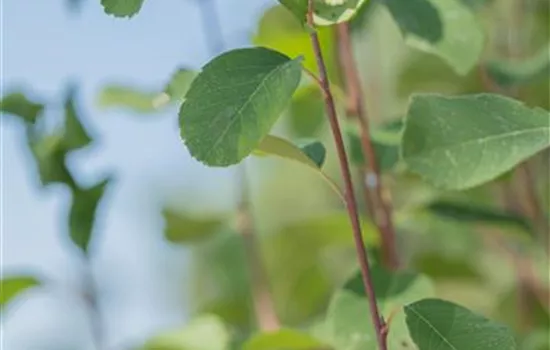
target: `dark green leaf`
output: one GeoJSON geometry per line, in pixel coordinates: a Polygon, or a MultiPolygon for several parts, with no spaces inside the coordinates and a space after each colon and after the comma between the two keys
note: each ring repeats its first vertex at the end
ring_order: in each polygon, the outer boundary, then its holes
{"type": "Polygon", "coordinates": [[[408,1],[398,0],[388,0],[383,2],[388,8],[394,19],[397,23],[408,45],[424,51],[432,53],[442,58],[450,64],[456,72],[463,75],[469,72],[477,63],[482,53],[484,46],[484,33],[475,16],[469,8],[459,0],[412,0],[408,1]]]}
{"type": "Polygon", "coordinates": [[[254,150],[268,133],[290,100],[301,79],[301,68],[300,59],[292,60],[280,53],[264,48],[248,48],[234,50],[220,55],[207,64],[193,82],[179,113],[181,135],[193,157],[209,166],[226,166],[237,164],[254,150]]]}
{"type": "Polygon", "coordinates": [[[175,243],[188,243],[200,241],[206,239],[219,232],[219,230],[223,227],[224,219],[219,217],[201,218],[193,216],[177,211],[169,209],[162,210],[165,221],[165,236],[168,241],[175,243]]]}
{"type": "Polygon", "coordinates": [[[326,158],[326,150],[324,146],[321,142],[314,140],[310,141],[303,141],[298,145],[302,152],[310,159],[315,163],[317,167],[321,168],[323,165],[326,158]]]}
{"type": "Polygon", "coordinates": [[[482,277],[471,260],[471,256],[460,259],[455,257],[449,256],[443,252],[434,252],[419,254],[414,260],[414,266],[416,269],[432,279],[443,280],[462,280],[466,279],[479,281],[482,277]]]}
{"type": "Polygon", "coordinates": [[[91,241],[93,232],[97,209],[106,187],[110,179],[105,179],[96,185],[87,189],[83,189],[76,187],[73,190],[73,196],[72,203],[69,215],[69,230],[71,241],[87,255],[89,251],[89,245],[91,241]]]}
{"type": "Polygon", "coordinates": [[[474,187],[494,179],[550,145],[550,114],[539,108],[530,109],[518,101],[498,95],[484,94],[456,97],[448,97],[432,94],[414,96],[408,112],[401,150],[404,160],[411,171],[418,174],[438,187],[449,189],[464,189],[474,187]]]}
{"type": "Polygon", "coordinates": [[[143,348],[143,350],[227,350],[230,342],[230,336],[228,331],[222,320],[215,316],[208,315],[204,315],[191,321],[185,328],[164,333],[156,336],[149,340],[143,348]]]}
{"type": "Polygon", "coordinates": [[[243,350],[306,350],[319,349],[324,347],[324,344],[309,334],[295,330],[289,329],[281,329],[274,332],[266,333],[261,333],[253,337],[244,345],[243,350]]]}
{"type": "Polygon", "coordinates": [[[513,350],[517,349],[513,334],[507,327],[491,321],[482,316],[478,315],[463,307],[444,300],[432,299],[425,299],[406,306],[405,309],[407,325],[412,338],[420,350],[513,350]]]}
{"type": "Polygon", "coordinates": [[[30,276],[7,276],[2,278],[0,288],[0,310],[3,311],[10,302],[30,288],[38,286],[41,282],[36,277],[30,276]]]}
{"type": "Polygon", "coordinates": [[[278,0],[280,3],[293,13],[296,17],[301,23],[305,23],[307,18],[306,17],[308,10],[308,1],[306,0],[278,0]]]}
{"type": "Polygon", "coordinates": [[[82,148],[87,146],[93,141],[82,124],[75,105],[75,93],[70,91],[65,102],[65,126],[63,138],[63,143],[62,147],[66,152],[82,148]]]}
{"type": "Polygon", "coordinates": [[[116,17],[131,17],[139,12],[145,0],[100,0],[106,14],[112,15],[116,17]]]}
{"type": "Polygon", "coordinates": [[[19,117],[27,123],[34,124],[41,113],[44,109],[44,105],[30,100],[22,93],[12,93],[2,97],[2,99],[0,102],[0,111],[3,113],[11,114],[19,117]]]}

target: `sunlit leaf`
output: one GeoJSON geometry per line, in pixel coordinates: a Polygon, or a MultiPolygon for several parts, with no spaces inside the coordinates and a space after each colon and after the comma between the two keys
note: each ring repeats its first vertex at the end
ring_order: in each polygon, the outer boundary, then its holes
{"type": "Polygon", "coordinates": [[[420,350],[513,350],[518,349],[512,333],[507,327],[491,321],[482,316],[478,315],[463,307],[447,301],[435,299],[424,299],[408,305],[405,308],[407,326],[414,341],[420,350]]]}
{"type": "Polygon", "coordinates": [[[159,334],[148,341],[143,348],[143,350],[227,350],[230,342],[230,335],[228,330],[222,320],[215,316],[209,315],[203,315],[191,321],[185,328],[159,334]]]}
{"type": "Polygon", "coordinates": [[[550,113],[541,109],[530,109],[518,101],[498,95],[484,94],[455,97],[448,97],[432,94],[414,96],[408,112],[401,151],[407,165],[411,171],[418,174],[436,186],[449,189],[464,189],[474,187],[494,179],[550,145],[550,113]]]}
{"type": "Polygon", "coordinates": [[[33,276],[6,276],[2,278],[0,286],[0,310],[4,310],[8,304],[23,293],[29,289],[37,286],[41,283],[40,280],[33,276]]]}
{"type": "Polygon", "coordinates": [[[103,196],[106,187],[110,179],[106,179],[91,188],[83,189],[77,187],[73,189],[73,196],[72,203],[69,215],[69,234],[72,242],[86,254],[89,252],[89,247],[94,229],[94,224],[96,220],[96,214],[100,200],[103,196]]]}
{"type": "Polygon", "coordinates": [[[165,220],[165,228],[164,233],[167,240],[174,243],[188,243],[195,242],[210,238],[214,234],[218,233],[223,226],[224,222],[224,218],[216,217],[197,217],[196,215],[192,215],[169,209],[165,209],[163,212],[163,216],[165,220]]]}
{"type": "Polygon", "coordinates": [[[383,2],[388,8],[394,19],[397,23],[408,45],[424,51],[432,53],[442,58],[450,64],[458,74],[466,74],[478,63],[484,47],[484,33],[471,9],[459,0],[412,0],[408,1],[396,0],[389,0],[383,2]]]}
{"type": "Polygon", "coordinates": [[[0,111],[3,113],[10,114],[21,118],[27,123],[34,124],[41,113],[44,109],[44,105],[40,103],[29,100],[24,94],[20,93],[13,93],[3,96],[0,102],[0,111]]]}
{"type": "Polygon", "coordinates": [[[252,152],[268,133],[290,100],[301,79],[301,59],[292,60],[283,54],[264,48],[246,48],[227,52],[215,58],[205,66],[193,82],[180,111],[180,129],[182,138],[193,157],[209,166],[228,166],[238,163],[252,152]]]}
{"type": "Polygon", "coordinates": [[[254,336],[244,344],[243,350],[279,350],[283,349],[288,350],[308,350],[322,348],[326,345],[311,335],[300,331],[289,329],[281,329],[274,332],[265,333],[261,333],[254,336]]]}
{"type": "Polygon", "coordinates": [[[116,17],[131,17],[139,12],[145,0],[100,0],[106,14],[112,15],[116,17]]]}

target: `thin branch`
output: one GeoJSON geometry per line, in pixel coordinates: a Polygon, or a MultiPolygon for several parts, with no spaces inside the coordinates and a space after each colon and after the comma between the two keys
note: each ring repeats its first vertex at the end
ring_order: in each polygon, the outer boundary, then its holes
{"type": "MultiPolygon", "coordinates": [[[[325,91],[325,105],[334,138],[340,164],[342,175],[345,185],[346,204],[352,227],[358,259],[361,270],[362,278],[366,294],[369,302],[371,318],[376,333],[379,350],[387,350],[387,329],[383,318],[378,309],[367,253],[363,239],[361,229],[350,169],[344,144],[336,112],[334,101],[330,87],[325,62],[322,53],[320,42],[316,32],[312,32],[310,36],[319,71],[319,78],[322,83],[323,90],[325,91]]],[[[308,23],[311,27],[314,27],[313,14],[313,0],[309,0],[307,17],[308,23]]]]}
{"type": "Polygon", "coordinates": [[[393,222],[391,205],[385,197],[380,170],[377,162],[375,150],[371,139],[369,121],[363,98],[363,93],[359,74],[354,57],[349,26],[346,22],[337,26],[337,31],[339,47],[340,63],[346,82],[346,91],[348,98],[347,111],[349,116],[355,116],[361,130],[361,145],[367,164],[363,176],[363,183],[366,203],[382,236],[382,243],[383,259],[386,266],[393,269],[400,265],[396,245],[396,236],[393,222]]]}

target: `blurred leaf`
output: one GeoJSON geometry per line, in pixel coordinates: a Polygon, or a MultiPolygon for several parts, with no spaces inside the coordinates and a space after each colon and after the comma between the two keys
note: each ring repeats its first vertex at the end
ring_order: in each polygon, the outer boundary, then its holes
{"type": "Polygon", "coordinates": [[[0,288],[0,310],[3,311],[11,301],[29,289],[38,286],[41,282],[36,277],[30,276],[6,276],[2,278],[0,288]]]}
{"type": "MultiPolygon", "coordinates": [[[[279,316],[285,324],[299,324],[322,311],[328,301],[332,290],[356,265],[353,236],[351,226],[346,212],[333,212],[292,223],[262,240],[263,255],[266,261],[272,285],[272,291],[275,298],[279,316]],[[341,252],[351,259],[331,259],[333,255],[339,257],[341,252]]],[[[370,247],[377,246],[379,242],[379,236],[375,226],[362,218],[361,223],[365,244],[370,247]]]]}
{"type": "Polygon", "coordinates": [[[220,167],[236,164],[253,152],[270,130],[288,104],[301,79],[301,59],[292,60],[286,56],[270,49],[257,47],[232,50],[217,57],[205,65],[194,81],[179,112],[181,137],[193,157],[206,165],[220,167]],[[211,89],[212,85],[224,85],[223,89],[211,89]]]}
{"type": "Polygon", "coordinates": [[[230,336],[228,331],[222,320],[215,316],[209,315],[202,315],[189,323],[185,328],[164,333],[154,337],[146,343],[142,350],[228,350],[230,340],[230,336]]]}
{"type": "Polygon", "coordinates": [[[86,189],[82,189],[78,187],[73,188],[73,198],[69,216],[69,232],[72,242],[87,255],[89,252],[89,244],[92,238],[93,231],[97,208],[105,190],[105,188],[110,179],[109,178],[102,181],[93,187],[86,189]]]}
{"type": "Polygon", "coordinates": [[[98,104],[100,108],[123,108],[128,109],[134,112],[146,114],[147,113],[152,113],[157,111],[157,103],[160,103],[159,97],[160,98],[166,99],[166,97],[159,96],[159,94],[152,92],[144,92],[130,86],[115,85],[111,85],[104,88],[100,93],[98,100],[98,104]]]}
{"type": "MultiPolygon", "coordinates": [[[[504,291],[499,298],[496,306],[495,317],[500,321],[512,327],[522,333],[529,329],[540,328],[550,328],[550,312],[545,305],[542,304],[540,299],[528,287],[520,291],[520,286],[516,285],[511,289],[504,291]],[[527,322],[524,316],[529,317],[527,322]]],[[[542,278],[548,278],[546,276],[542,278]]]]}
{"type": "Polygon", "coordinates": [[[0,102],[0,112],[10,114],[20,117],[23,121],[27,123],[34,124],[41,113],[44,109],[44,105],[30,100],[22,93],[13,93],[3,96],[0,102]]]}
{"type": "Polygon", "coordinates": [[[550,73],[550,44],[547,44],[544,48],[540,49],[539,52],[532,57],[522,61],[503,61],[495,60],[487,63],[487,72],[493,81],[500,86],[507,87],[509,86],[525,84],[539,79],[547,81],[550,73]]]}
{"type": "Polygon", "coordinates": [[[542,328],[544,329],[539,329],[529,334],[523,341],[521,347],[522,350],[545,350],[550,349],[550,337],[548,336],[550,333],[550,329],[546,329],[542,328]]]}
{"type": "Polygon", "coordinates": [[[224,224],[224,218],[218,217],[201,218],[177,211],[169,209],[163,209],[163,215],[165,222],[165,228],[164,233],[167,240],[173,243],[187,243],[198,242],[210,238],[222,228],[224,224]]]}
{"type": "Polygon", "coordinates": [[[506,226],[511,225],[517,226],[526,231],[531,232],[532,228],[528,219],[522,216],[512,213],[508,213],[496,208],[483,207],[470,203],[461,203],[446,201],[437,201],[430,204],[427,208],[427,210],[436,215],[452,219],[462,223],[481,223],[506,226]]]}
{"type": "Polygon", "coordinates": [[[63,138],[63,144],[62,146],[65,151],[69,151],[79,149],[88,146],[92,141],[91,137],[85,129],[81,122],[81,118],[79,116],[75,106],[75,94],[72,90],[68,95],[65,102],[65,126],[63,138]]]}
{"type": "Polygon", "coordinates": [[[100,0],[106,14],[112,15],[116,17],[126,17],[130,18],[139,12],[145,0],[100,0]]]}
{"type": "Polygon", "coordinates": [[[431,94],[414,96],[409,109],[402,144],[402,156],[411,171],[418,174],[438,187],[449,189],[465,189],[477,186],[492,180],[550,145],[550,115],[542,109],[530,109],[518,101],[498,95],[487,94],[453,97],[431,94]]]}
{"type": "MultiPolygon", "coordinates": [[[[361,350],[376,347],[376,339],[373,326],[370,317],[369,304],[364,289],[361,275],[358,271],[346,284],[341,290],[337,291],[330,302],[326,320],[329,334],[333,344],[338,349],[361,350]]],[[[404,318],[402,313],[394,314],[397,311],[407,304],[433,294],[433,288],[429,280],[422,276],[406,271],[392,273],[375,264],[371,269],[371,273],[380,312],[387,318],[390,314],[394,315],[388,338],[389,349],[400,349],[405,344],[410,344],[411,342],[404,325],[404,318]]]]}
{"type": "Polygon", "coordinates": [[[291,101],[289,108],[290,116],[290,125],[293,133],[298,137],[312,137],[317,134],[319,130],[326,120],[325,115],[325,109],[323,96],[317,85],[309,85],[306,87],[298,90],[291,101]]]}
{"type": "Polygon", "coordinates": [[[254,336],[244,345],[243,350],[307,350],[323,348],[324,344],[309,334],[300,331],[289,329],[282,329],[268,333],[261,333],[254,336]]]}
{"type": "Polygon", "coordinates": [[[445,350],[513,350],[517,349],[513,334],[507,327],[500,325],[472,312],[465,308],[447,301],[435,299],[425,299],[405,306],[406,320],[411,336],[420,350],[432,350],[436,349],[445,350]]]}
{"type": "Polygon", "coordinates": [[[469,72],[478,62],[484,47],[484,33],[475,16],[469,8],[458,0],[411,0],[407,1],[397,0],[389,0],[383,2],[388,8],[394,19],[397,23],[404,37],[407,44],[417,49],[434,54],[442,58],[453,67],[456,72],[463,75],[469,72]]]}
{"type": "Polygon", "coordinates": [[[66,151],[63,146],[63,135],[60,133],[56,133],[41,137],[30,134],[28,136],[29,147],[34,158],[38,169],[40,179],[42,186],[45,186],[56,183],[68,184],[70,186],[74,186],[74,180],[66,166],[65,159],[66,151]]]}
{"type": "Polygon", "coordinates": [[[380,2],[380,0],[368,0],[365,5],[360,8],[356,13],[349,23],[350,28],[353,32],[357,32],[361,29],[365,27],[375,12],[376,7],[380,2]]]}
{"type": "Polygon", "coordinates": [[[483,277],[481,275],[472,261],[471,256],[460,259],[452,256],[448,256],[443,252],[438,252],[434,251],[421,254],[415,257],[413,264],[416,269],[425,275],[435,280],[441,280],[445,279],[458,280],[464,279],[475,280],[479,280],[483,277]]]}
{"type": "MultiPolygon", "coordinates": [[[[257,31],[253,39],[253,43],[258,46],[266,47],[280,52],[291,58],[303,56],[303,66],[314,73],[318,71],[315,55],[311,44],[311,40],[308,32],[292,15],[287,9],[282,6],[278,5],[268,9],[260,19],[257,31]]],[[[327,68],[332,76],[336,68],[334,65],[334,31],[330,28],[321,28],[317,30],[324,57],[327,61],[327,68]]]]}
{"type": "Polygon", "coordinates": [[[179,68],[172,76],[163,91],[169,96],[171,101],[182,102],[194,79],[197,75],[197,72],[192,71],[188,69],[183,68],[179,68]]]}

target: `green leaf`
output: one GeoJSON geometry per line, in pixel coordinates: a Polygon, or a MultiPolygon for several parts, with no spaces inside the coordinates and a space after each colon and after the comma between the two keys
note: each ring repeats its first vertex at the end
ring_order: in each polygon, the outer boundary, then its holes
{"type": "Polygon", "coordinates": [[[538,108],[530,109],[518,101],[498,95],[484,94],[455,97],[448,97],[432,94],[416,95],[412,100],[407,116],[401,149],[403,158],[410,170],[420,175],[426,180],[439,187],[449,189],[465,189],[477,186],[494,179],[550,145],[550,116],[547,111],[538,108]]]}
{"type": "Polygon", "coordinates": [[[253,151],[267,134],[289,102],[301,79],[301,59],[290,60],[287,56],[265,48],[246,48],[227,52],[215,58],[205,66],[193,82],[179,113],[181,136],[193,157],[209,166],[228,166],[238,163],[253,151]]]}
{"type": "Polygon", "coordinates": [[[306,17],[308,10],[308,0],[278,0],[281,4],[289,10],[300,21],[300,23],[305,23],[307,19],[306,17]]]}
{"type": "Polygon", "coordinates": [[[69,215],[69,232],[72,242],[86,254],[89,252],[89,245],[92,237],[96,214],[99,203],[104,193],[106,186],[111,179],[107,178],[91,188],[83,189],[77,187],[73,188],[73,196],[72,203],[69,215]]]}
{"type": "MultiPolygon", "coordinates": [[[[314,0],[313,9],[314,7],[314,24],[321,26],[328,26],[348,21],[352,19],[361,8],[364,5],[369,1],[365,0],[314,0]]],[[[302,23],[306,22],[306,17],[308,10],[308,0],[278,0],[281,4],[289,9],[302,23]]]]}
{"type": "Polygon", "coordinates": [[[326,121],[324,100],[321,92],[317,85],[310,85],[304,88],[300,88],[294,96],[289,107],[291,131],[298,137],[312,137],[318,133],[320,129],[326,121]]]}
{"type": "MultiPolygon", "coordinates": [[[[287,9],[279,5],[270,8],[264,13],[259,22],[257,30],[252,42],[257,46],[265,47],[282,53],[289,57],[303,56],[303,66],[314,73],[318,71],[315,55],[311,43],[310,34],[294,17],[287,9]]],[[[334,54],[335,43],[333,30],[330,28],[322,28],[317,31],[326,65],[330,76],[332,77],[335,69],[334,54]]]]}
{"type": "Polygon", "coordinates": [[[130,18],[139,12],[145,0],[100,0],[106,14],[112,15],[116,17],[126,17],[130,18]]]}
{"type": "Polygon", "coordinates": [[[40,103],[29,100],[24,94],[20,93],[12,93],[2,97],[2,99],[0,102],[0,112],[17,116],[27,123],[34,124],[39,116],[44,110],[44,105],[40,103]]]}
{"type": "Polygon", "coordinates": [[[191,321],[185,328],[164,333],[154,337],[147,342],[142,350],[227,350],[230,342],[230,336],[227,328],[221,319],[212,315],[203,315],[191,321]]]}
{"type": "Polygon", "coordinates": [[[12,301],[26,291],[31,288],[40,285],[40,280],[35,277],[31,276],[7,276],[2,278],[0,288],[0,310],[3,311],[8,305],[12,301]]]}
{"type": "Polygon", "coordinates": [[[100,93],[98,99],[98,106],[103,109],[114,108],[121,108],[128,109],[134,112],[146,114],[158,111],[158,106],[165,103],[166,97],[154,92],[148,92],[142,91],[130,86],[118,85],[111,85],[104,88],[100,93]]]}
{"type": "Polygon", "coordinates": [[[165,86],[164,91],[169,97],[171,101],[182,102],[193,81],[197,75],[197,72],[184,68],[179,68],[171,77],[169,81],[165,86]]]}
{"type": "Polygon", "coordinates": [[[206,239],[219,232],[219,230],[224,226],[224,219],[219,217],[200,218],[169,209],[163,209],[163,215],[165,222],[165,229],[164,233],[167,240],[174,243],[188,243],[197,242],[206,239]]]}
{"type": "Polygon", "coordinates": [[[492,80],[500,86],[506,87],[524,84],[539,80],[547,79],[550,73],[550,61],[549,57],[550,51],[550,44],[545,45],[539,52],[533,56],[525,60],[519,61],[509,61],[495,60],[487,63],[487,71],[492,80]]]}
{"type": "Polygon", "coordinates": [[[308,350],[322,348],[326,345],[309,334],[300,331],[289,329],[281,329],[276,331],[268,333],[261,333],[252,337],[250,340],[245,343],[243,350],[308,350]]]}
{"type": "Polygon", "coordinates": [[[517,349],[513,334],[508,328],[480,316],[463,307],[447,301],[435,299],[424,299],[406,306],[405,309],[407,325],[412,338],[420,350],[510,350],[517,349]]]}
{"type": "Polygon", "coordinates": [[[484,47],[484,33],[471,9],[459,0],[412,0],[408,1],[396,0],[383,1],[397,23],[407,44],[417,49],[434,54],[442,58],[450,64],[456,72],[462,75],[466,74],[476,65],[480,58],[484,47]]]}
{"type": "Polygon", "coordinates": [[[38,136],[28,132],[28,137],[29,147],[37,165],[39,175],[42,186],[45,186],[56,183],[68,184],[70,186],[74,186],[74,180],[66,166],[65,161],[66,150],[64,149],[63,134],[58,132],[50,135],[38,136]]]}
{"type": "Polygon", "coordinates": [[[75,105],[75,94],[72,90],[67,96],[65,103],[65,125],[62,148],[67,151],[76,150],[88,146],[92,141],[90,136],[82,124],[75,105]]]}
{"type": "Polygon", "coordinates": [[[425,275],[435,280],[467,280],[482,281],[482,276],[477,270],[474,262],[472,262],[471,256],[460,258],[450,256],[440,249],[438,251],[422,253],[416,256],[413,263],[416,269],[425,275]]]}

